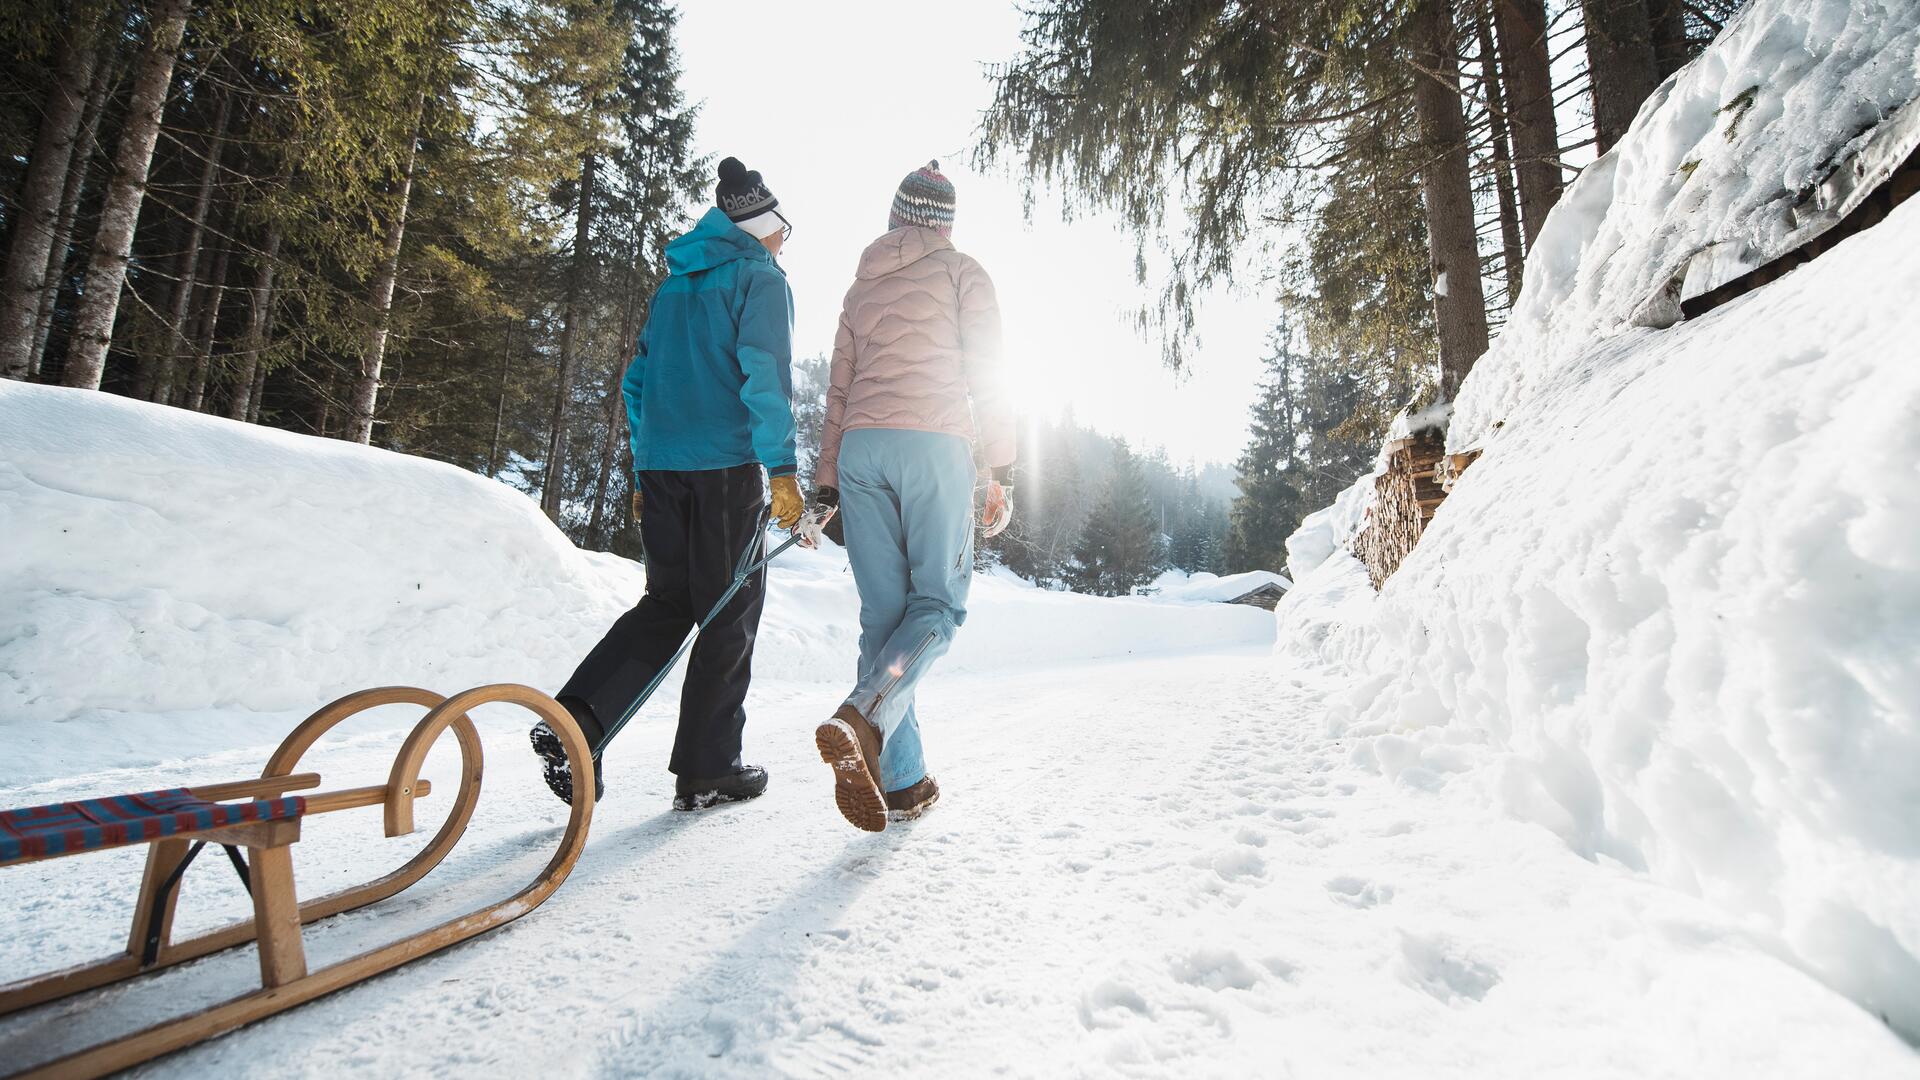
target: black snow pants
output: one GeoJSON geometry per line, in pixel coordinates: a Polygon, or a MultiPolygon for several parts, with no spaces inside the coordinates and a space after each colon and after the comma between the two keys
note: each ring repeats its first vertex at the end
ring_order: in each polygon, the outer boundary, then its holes
{"type": "MultiPolygon", "coordinates": [[[[751,464],[724,469],[697,471],[643,471],[638,475],[643,499],[642,528],[648,584],[639,604],[619,618],[579,666],[557,697],[586,703],[604,729],[615,724],[730,585],[740,551],[758,534],[764,499],[760,466],[751,464]]],[[[692,649],[684,681],[677,732],[669,767],[677,776],[702,779],[726,775],[740,760],[752,651],[765,599],[765,568],[750,577],[726,607],[700,635],[692,649]]]]}

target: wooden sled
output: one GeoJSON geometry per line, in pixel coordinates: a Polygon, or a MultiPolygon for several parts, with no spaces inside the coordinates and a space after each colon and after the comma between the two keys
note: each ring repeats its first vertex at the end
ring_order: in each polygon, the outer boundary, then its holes
{"type": "Polygon", "coordinates": [[[531,711],[558,733],[576,775],[592,775],[591,748],[567,711],[544,693],[521,685],[497,683],[447,697],[416,688],[390,687],[360,691],[327,705],[296,727],[270,758],[259,779],[10,811],[0,816],[0,867],[147,842],[149,852],[125,952],[99,961],[0,986],[0,1016],[257,940],[263,988],[195,1013],[84,1049],[14,1075],[21,1077],[97,1077],[188,1046],[307,1002],[510,922],[542,903],[564,881],[583,850],[593,809],[593,800],[576,800],[556,852],[533,883],[501,902],[319,970],[307,970],[301,926],[386,899],[420,880],[444,859],[462,836],[478,801],[482,772],[481,742],[467,712],[484,703],[510,703],[531,711]],[[418,774],[431,746],[451,728],[463,761],[452,812],[427,846],[397,870],[365,884],[301,903],[295,896],[291,852],[307,816],[370,806],[382,806],[387,837],[414,831],[414,801],[434,791],[418,774]],[[385,784],[303,796],[287,794],[319,787],[319,775],[294,771],[307,750],[335,725],[370,708],[404,702],[430,709],[405,739],[385,784]],[[181,942],[169,939],[181,873],[207,843],[225,847],[252,895],[254,917],[181,942]]]}

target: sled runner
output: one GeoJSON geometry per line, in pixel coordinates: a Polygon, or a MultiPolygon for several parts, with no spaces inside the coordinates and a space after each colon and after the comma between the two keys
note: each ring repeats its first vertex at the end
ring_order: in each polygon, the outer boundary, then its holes
{"type": "Polygon", "coordinates": [[[129,1067],[312,1000],[512,921],[543,902],[565,879],[584,848],[593,802],[576,800],[556,852],[535,880],[505,900],[318,970],[307,970],[301,926],[391,897],[426,876],[457,844],[477,805],[481,779],[481,742],[467,712],[484,703],[509,703],[532,711],[558,734],[574,768],[586,767],[592,751],[567,711],[541,692],[511,683],[468,690],[449,698],[418,688],[393,687],[364,690],[332,702],[301,723],[274,752],[259,779],[0,811],[0,868],[142,843],[149,849],[125,952],[93,963],[0,986],[0,1016],[251,942],[258,942],[261,990],[82,1050],[15,1075],[23,1077],[93,1077],[129,1067]],[[425,848],[399,868],[373,881],[302,903],[295,896],[291,854],[305,817],[356,808],[381,806],[387,837],[414,831],[414,800],[431,795],[453,797],[447,820],[425,848]],[[402,702],[430,709],[404,740],[385,784],[300,796],[320,785],[319,775],[294,771],[308,748],[337,724],[368,709],[402,702]],[[252,895],[254,917],[184,941],[173,941],[170,934],[181,875],[208,844],[223,847],[252,895]],[[450,729],[461,752],[461,773],[453,792],[437,792],[418,775],[431,746],[450,729]]]}

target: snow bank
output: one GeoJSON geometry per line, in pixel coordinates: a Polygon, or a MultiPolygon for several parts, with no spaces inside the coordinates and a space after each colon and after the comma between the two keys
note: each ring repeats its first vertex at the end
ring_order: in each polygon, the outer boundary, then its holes
{"type": "Polygon", "coordinates": [[[1595,345],[1550,377],[1444,505],[1422,542],[1375,602],[1357,601],[1351,566],[1308,578],[1279,608],[1282,647],[1346,665],[1356,679],[1351,707],[1334,721],[1358,739],[1362,760],[1416,787],[1459,783],[1518,815],[1551,827],[1580,852],[1642,869],[1748,918],[1841,991],[1920,1039],[1920,567],[1920,371],[1911,344],[1918,339],[1920,204],[1909,204],[1808,267],[1703,319],[1660,332],[1638,330],[1595,345]]]}
{"type": "MultiPolygon", "coordinates": [[[[1487,449],[1443,506],[1416,550],[1375,600],[1346,556],[1324,559],[1279,606],[1279,654],[1288,665],[1317,660],[1352,681],[1330,725],[1353,740],[1355,759],[1411,787],[1487,801],[1551,829],[1588,858],[1618,861],[1708,900],[1905,1035],[1920,1042],[1920,416],[1919,203],[1911,202],[1795,273],[1710,314],[1663,330],[1629,325],[1639,304],[1705,245],[1761,247],[1773,240],[1782,204],[1863,128],[1916,93],[1920,5],[1755,0],[1710,50],[1651,99],[1618,150],[1587,171],[1545,225],[1512,323],[1464,384],[1449,442],[1487,449]]],[[[1301,543],[1309,562],[1325,540],[1309,534],[1301,543]]]]}
{"type": "Polygon", "coordinates": [[[1501,337],[1478,363],[1457,401],[1448,444],[1455,453],[1483,443],[1582,360],[1588,342],[1640,325],[1667,326],[1678,318],[1678,301],[1780,254],[1796,224],[1791,211],[1874,126],[1920,95],[1920,0],[1754,0],[1735,16],[1709,49],[1650,96],[1627,134],[1569,187],[1528,254],[1524,291],[1501,337]]]}
{"type": "Polygon", "coordinates": [[[1305,517],[1297,529],[1286,540],[1288,570],[1294,581],[1303,583],[1317,569],[1337,552],[1347,550],[1365,525],[1367,513],[1376,496],[1374,472],[1360,478],[1337,496],[1332,504],[1305,517]]]}
{"type": "MultiPolygon", "coordinates": [[[[608,624],[639,597],[645,578],[636,563],[575,549],[524,495],[446,464],[226,421],[103,394],[0,382],[0,740],[0,785],[277,740],[296,717],[349,689],[401,682],[448,692],[489,681],[516,681],[555,689],[608,624]]],[[[951,671],[1052,664],[1112,655],[1270,640],[1271,624],[1259,611],[1058,595],[983,575],[977,579],[968,621],[945,665],[951,671]]],[[[755,668],[762,679],[850,680],[857,641],[857,602],[843,553],[792,551],[775,565],[755,668]]]]}

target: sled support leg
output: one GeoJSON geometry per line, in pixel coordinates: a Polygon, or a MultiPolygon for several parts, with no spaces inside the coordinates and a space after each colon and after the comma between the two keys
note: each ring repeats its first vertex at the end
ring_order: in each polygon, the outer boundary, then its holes
{"type": "Polygon", "coordinates": [[[158,941],[154,956],[167,947],[181,883],[175,872],[188,857],[189,841],[180,838],[158,840],[150,844],[144,873],[135,908],[127,949],[127,954],[141,959],[142,967],[154,961],[147,956],[149,940],[158,941]]]}
{"type": "Polygon", "coordinates": [[[307,975],[301,929],[302,923],[294,886],[290,845],[298,839],[299,821],[295,820],[271,823],[262,841],[266,846],[250,847],[251,887],[263,988],[273,989],[307,975]]]}

